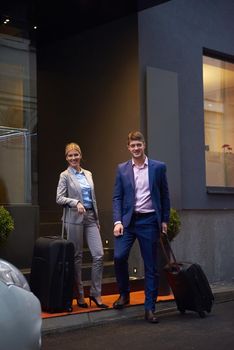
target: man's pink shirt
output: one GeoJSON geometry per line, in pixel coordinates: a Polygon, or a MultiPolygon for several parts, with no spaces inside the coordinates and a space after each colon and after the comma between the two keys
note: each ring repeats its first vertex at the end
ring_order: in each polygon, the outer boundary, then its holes
{"type": "Polygon", "coordinates": [[[143,213],[152,212],[154,211],[151,199],[150,191],[149,186],[149,181],[148,162],[148,158],[146,157],[143,165],[139,167],[135,165],[133,159],[132,162],[133,169],[135,184],[135,206],[134,211],[143,213]]]}

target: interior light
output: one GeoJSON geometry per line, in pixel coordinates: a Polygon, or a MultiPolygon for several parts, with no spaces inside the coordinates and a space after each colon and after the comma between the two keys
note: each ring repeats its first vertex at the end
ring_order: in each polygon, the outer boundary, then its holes
{"type": "Polygon", "coordinates": [[[106,246],[107,245],[109,244],[109,240],[106,239],[105,242],[106,246]]]}
{"type": "Polygon", "coordinates": [[[136,275],[137,271],[137,268],[133,268],[133,271],[136,275]]]}
{"type": "Polygon", "coordinates": [[[36,30],[37,28],[36,24],[33,28],[34,29],[36,30]]]}

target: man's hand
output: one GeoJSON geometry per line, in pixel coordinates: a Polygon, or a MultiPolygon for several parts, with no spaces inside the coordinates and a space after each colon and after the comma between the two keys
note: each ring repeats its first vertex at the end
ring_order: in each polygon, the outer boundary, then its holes
{"type": "Polygon", "coordinates": [[[167,223],[163,222],[162,221],[161,228],[163,233],[167,234],[167,223]]]}
{"type": "Polygon", "coordinates": [[[115,225],[114,228],[113,232],[115,237],[117,237],[123,235],[123,225],[120,223],[119,223],[115,225]]]}

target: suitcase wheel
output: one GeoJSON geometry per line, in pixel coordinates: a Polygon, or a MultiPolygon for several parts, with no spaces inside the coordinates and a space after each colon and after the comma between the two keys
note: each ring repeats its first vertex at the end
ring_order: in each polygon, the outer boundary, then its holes
{"type": "Polygon", "coordinates": [[[206,316],[205,312],[203,311],[199,311],[198,313],[200,317],[201,318],[205,318],[206,316]]]}
{"type": "Polygon", "coordinates": [[[72,306],[70,306],[66,308],[66,312],[72,312],[73,310],[72,306]]]}
{"type": "Polygon", "coordinates": [[[182,315],[185,314],[186,310],[184,309],[179,309],[179,311],[182,315]]]}

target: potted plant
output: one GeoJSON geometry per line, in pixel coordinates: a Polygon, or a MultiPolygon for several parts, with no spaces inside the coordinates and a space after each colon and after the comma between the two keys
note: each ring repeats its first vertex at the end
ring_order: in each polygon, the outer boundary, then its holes
{"type": "Polygon", "coordinates": [[[176,209],[172,208],[170,210],[170,217],[168,225],[167,234],[169,241],[172,241],[178,234],[180,230],[181,225],[181,221],[178,213],[176,209]]]}
{"type": "Polygon", "coordinates": [[[7,209],[2,206],[0,206],[0,244],[5,243],[10,233],[13,231],[14,227],[14,221],[11,215],[7,209]]]}

